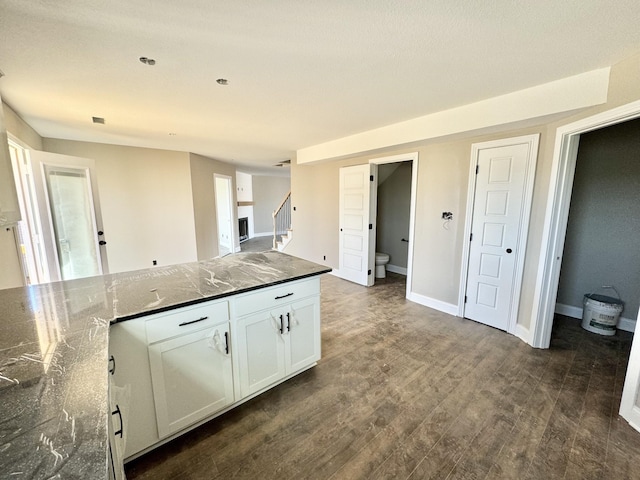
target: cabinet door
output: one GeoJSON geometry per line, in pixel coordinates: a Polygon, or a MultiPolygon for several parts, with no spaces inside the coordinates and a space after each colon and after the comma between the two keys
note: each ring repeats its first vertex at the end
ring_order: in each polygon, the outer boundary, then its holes
{"type": "Polygon", "coordinates": [[[112,480],[121,480],[126,479],[123,462],[127,430],[125,423],[125,419],[128,413],[127,409],[129,400],[127,391],[123,388],[114,386],[111,375],[109,381],[109,420],[108,424],[109,440],[109,478],[112,480]]]}
{"type": "Polygon", "coordinates": [[[230,344],[228,322],[212,328],[184,335],[149,346],[149,355],[159,437],[163,438],[184,428],[224,408],[234,402],[231,356],[229,352],[230,344]]]}
{"type": "Polygon", "coordinates": [[[287,321],[287,327],[286,372],[287,375],[309,366],[319,360],[321,355],[320,326],[320,308],[319,297],[313,297],[291,304],[289,309],[287,321]]]}
{"type": "Polygon", "coordinates": [[[239,375],[241,395],[245,397],[254,393],[276,382],[285,376],[285,340],[280,331],[282,327],[281,322],[286,322],[286,317],[280,318],[281,313],[266,311],[251,315],[237,320],[237,334],[239,375]]]}

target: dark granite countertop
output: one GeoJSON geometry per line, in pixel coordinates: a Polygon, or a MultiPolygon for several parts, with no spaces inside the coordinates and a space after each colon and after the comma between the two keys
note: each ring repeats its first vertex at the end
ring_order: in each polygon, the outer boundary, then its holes
{"type": "Polygon", "coordinates": [[[220,259],[19,288],[0,290],[0,478],[23,479],[55,478],[74,479],[107,479],[108,363],[108,330],[111,323],[325,273],[329,268],[277,252],[234,254],[220,259]]]}

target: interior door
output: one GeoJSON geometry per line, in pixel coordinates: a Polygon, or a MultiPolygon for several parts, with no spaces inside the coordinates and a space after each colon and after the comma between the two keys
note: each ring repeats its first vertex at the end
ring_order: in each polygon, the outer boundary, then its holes
{"type": "Polygon", "coordinates": [[[214,185],[216,204],[216,211],[218,231],[218,255],[221,257],[231,253],[233,250],[233,241],[232,210],[231,177],[214,174],[214,185]]]}
{"type": "Polygon", "coordinates": [[[93,160],[38,151],[30,151],[39,216],[42,226],[42,234],[51,281],[72,279],[98,275],[108,272],[105,245],[94,164],[93,160]]]}
{"type": "Polygon", "coordinates": [[[636,323],[636,331],[633,340],[624,386],[620,409],[620,415],[627,420],[632,427],[640,432],[640,340],[637,334],[639,331],[637,326],[640,322],[640,311],[636,323]]]}
{"type": "Polygon", "coordinates": [[[478,150],[477,159],[475,195],[474,200],[464,314],[468,318],[507,331],[509,326],[510,313],[514,294],[514,285],[517,257],[525,254],[517,250],[521,226],[527,166],[531,146],[527,143],[482,149],[478,150]]]}
{"type": "Polygon", "coordinates": [[[375,181],[377,165],[373,164],[366,164],[349,167],[340,168],[339,191],[339,217],[340,221],[339,240],[339,263],[340,275],[346,279],[362,285],[369,286],[373,285],[374,279],[373,271],[375,258],[375,207],[377,182],[375,181]]]}

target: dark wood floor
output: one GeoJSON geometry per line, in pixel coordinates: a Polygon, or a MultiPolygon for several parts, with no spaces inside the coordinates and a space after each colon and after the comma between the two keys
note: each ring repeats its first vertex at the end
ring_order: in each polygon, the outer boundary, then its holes
{"type": "Polygon", "coordinates": [[[129,479],[377,479],[381,478],[492,479],[640,479],[640,435],[617,415],[632,335],[621,331],[614,337],[605,337],[583,331],[575,319],[557,318],[550,350],[535,350],[509,334],[472,322],[444,314],[404,300],[404,278],[393,274],[369,290],[326,274],[322,280],[323,358],[316,367],[127,465],[129,479]]]}

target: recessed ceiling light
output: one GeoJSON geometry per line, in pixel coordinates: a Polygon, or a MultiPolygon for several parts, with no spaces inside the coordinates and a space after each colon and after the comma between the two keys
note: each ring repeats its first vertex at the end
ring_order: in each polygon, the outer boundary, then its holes
{"type": "Polygon", "coordinates": [[[95,117],[95,115],[92,119],[93,123],[98,124],[105,124],[105,119],[102,117],[95,117]]]}
{"type": "Polygon", "coordinates": [[[144,64],[151,66],[155,65],[156,62],[155,59],[149,58],[144,56],[139,58],[139,61],[144,64]]]}
{"type": "Polygon", "coordinates": [[[220,78],[215,81],[220,85],[228,85],[228,80],[223,78],[220,78]]]}

